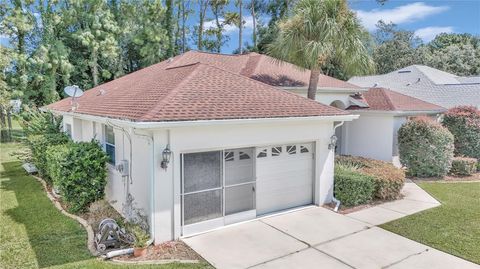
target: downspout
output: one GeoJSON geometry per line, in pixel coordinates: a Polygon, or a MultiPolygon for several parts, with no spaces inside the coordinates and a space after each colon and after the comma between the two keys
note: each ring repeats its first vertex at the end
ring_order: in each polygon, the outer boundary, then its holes
{"type": "Polygon", "coordinates": [[[133,133],[138,136],[140,136],[146,139],[151,146],[151,155],[152,153],[151,160],[151,177],[150,181],[151,188],[150,193],[151,191],[150,208],[150,229],[152,241],[153,243],[155,236],[155,214],[154,216],[155,210],[155,146],[154,142],[153,135],[150,136],[148,135],[136,133],[136,128],[133,128],[133,133]]]}
{"type": "MultiPolygon", "coordinates": [[[[336,204],[334,210],[334,212],[338,212],[339,208],[341,204],[341,201],[335,198],[334,193],[331,200],[336,204]]],[[[333,136],[335,136],[335,132],[337,128],[342,126],[344,123],[344,121],[343,121],[339,123],[335,125],[334,124],[333,134],[334,132],[333,136]]],[[[335,151],[335,147],[334,145],[331,150],[335,151]]],[[[335,152],[333,153],[335,156],[335,152]]]]}

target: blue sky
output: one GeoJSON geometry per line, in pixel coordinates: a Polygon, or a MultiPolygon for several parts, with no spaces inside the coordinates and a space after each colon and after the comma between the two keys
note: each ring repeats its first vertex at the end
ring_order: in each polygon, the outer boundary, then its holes
{"type": "MultiPolygon", "coordinates": [[[[391,22],[396,23],[400,28],[415,31],[418,36],[427,42],[434,38],[440,32],[469,33],[476,35],[480,35],[480,0],[457,0],[459,1],[439,0],[431,1],[389,0],[383,5],[379,5],[375,0],[349,0],[351,8],[356,11],[364,26],[371,31],[375,30],[374,26],[377,21],[381,19],[388,23],[391,22]]],[[[222,48],[222,53],[230,53],[238,47],[238,28],[234,26],[230,26],[226,28],[224,35],[229,35],[230,39],[222,48]]],[[[243,37],[244,42],[252,43],[252,18],[248,10],[245,8],[243,17],[246,22],[243,37]]],[[[193,25],[198,23],[198,11],[194,13],[189,20],[189,24],[193,25]]],[[[233,0],[227,9],[233,11],[238,9],[234,6],[233,0]]],[[[4,38],[0,36],[0,43],[5,45],[9,42],[4,38]]],[[[213,22],[207,22],[206,27],[213,26],[213,22]]],[[[212,14],[207,14],[208,18],[213,19],[212,14]]],[[[265,23],[269,18],[261,18],[265,23]]],[[[192,43],[192,49],[197,47],[192,43]]]]}
{"type": "MultiPolygon", "coordinates": [[[[480,35],[480,0],[469,0],[449,1],[445,0],[427,1],[389,0],[383,5],[378,4],[375,0],[350,0],[349,3],[351,8],[356,11],[363,24],[368,30],[373,31],[375,23],[381,19],[387,22],[393,22],[403,29],[414,31],[424,42],[428,42],[441,32],[464,33],[470,33],[474,35],[480,35]]],[[[222,52],[226,53],[230,53],[238,47],[238,29],[231,28],[226,32],[230,37],[230,41],[222,48],[222,52]]],[[[243,39],[251,43],[251,19],[247,10],[245,10],[247,24],[243,39]]],[[[232,4],[230,8],[234,8],[232,4]]]]}

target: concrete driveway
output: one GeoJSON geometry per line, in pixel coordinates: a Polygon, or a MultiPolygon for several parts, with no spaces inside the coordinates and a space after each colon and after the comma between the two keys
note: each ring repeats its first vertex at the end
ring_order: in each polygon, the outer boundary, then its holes
{"type": "Polygon", "coordinates": [[[480,268],[479,266],[374,226],[369,223],[319,207],[312,207],[301,210],[260,219],[227,227],[199,235],[184,239],[185,242],[217,268],[356,268],[438,268],[459,269],[480,268]]]}

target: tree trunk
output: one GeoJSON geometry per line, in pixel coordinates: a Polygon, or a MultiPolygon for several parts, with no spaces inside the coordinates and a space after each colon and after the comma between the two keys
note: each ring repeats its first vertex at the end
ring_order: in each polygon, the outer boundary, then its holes
{"type": "Polygon", "coordinates": [[[222,38],[222,27],[219,20],[219,16],[218,5],[216,5],[214,9],[214,14],[216,22],[217,29],[216,36],[217,41],[216,45],[217,53],[219,53],[221,52],[222,38]]]}
{"type": "Polygon", "coordinates": [[[166,0],[166,24],[168,40],[167,57],[173,57],[173,38],[172,23],[173,13],[172,0],[166,0]]]}
{"type": "Polygon", "coordinates": [[[310,99],[315,100],[317,89],[319,79],[321,72],[321,70],[319,69],[312,69],[310,75],[308,90],[307,97],[310,99]]]}
{"type": "Polygon", "coordinates": [[[255,5],[255,1],[253,0],[251,0],[251,12],[253,23],[253,37],[252,35],[253,42],[253,46],[255,50],[257,47],[257,41],[256,24],[256,18],[255,5]]]}
{"type": "Polygon", "coordinates": [[[204,23],[206,12],[206,10],[208,6],[208,0],[201,0],[200,3],[199,25],[198,30],[198,45],[197,43],[198,50],[202,50],[203,48],[203,31],[204,23]]]}
{"type": "Polygon", "coordinates": [[[238,1],[239,9],[239,54],[241,54],[243,53],[242,42],[243,23],[242,10],[242,0],[240,0],[238,1]]]}
{"type": "Polygon", "coordinates": [[[187,15],[186,11],[185,0],[182,0],[182,20],[182,53],[184,53],[186,49],[185,43],[186,41],[186,15],[187,15]]]}
{"type": "Polygon", "coordinates": [[[12,140],[12,128],[11,111],[9,110],[8,109],[7,114],[8,131],[8,141],[11,142],[12,140]]]}
{"type": "Polygon", "coordinates": [[[98,84],[98,61],[97,50],[95,47],[92,52],[91,59],[92,76],[93,80],[93,86],[99,85],[98,84]]]}

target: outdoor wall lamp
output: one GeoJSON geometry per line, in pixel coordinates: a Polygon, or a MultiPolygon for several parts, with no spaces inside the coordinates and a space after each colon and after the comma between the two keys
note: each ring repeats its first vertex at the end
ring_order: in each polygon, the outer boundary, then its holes
{"type": "Polygon", "coordinates": [[[330,150],[335,149],[335,148],[337,141],[337,137],[334,135],[333,134],[330,138],[330,142],[328,146],[329,151],[330,150]]]}
{"type": "Polygon", "coordinates": [[[168,165],[170,161],[172,152],[171,152],[169,144],[167,144],[166,148],[162,151],[162,155],[161,168],[166,169],[168,168],[168,165]]]}

